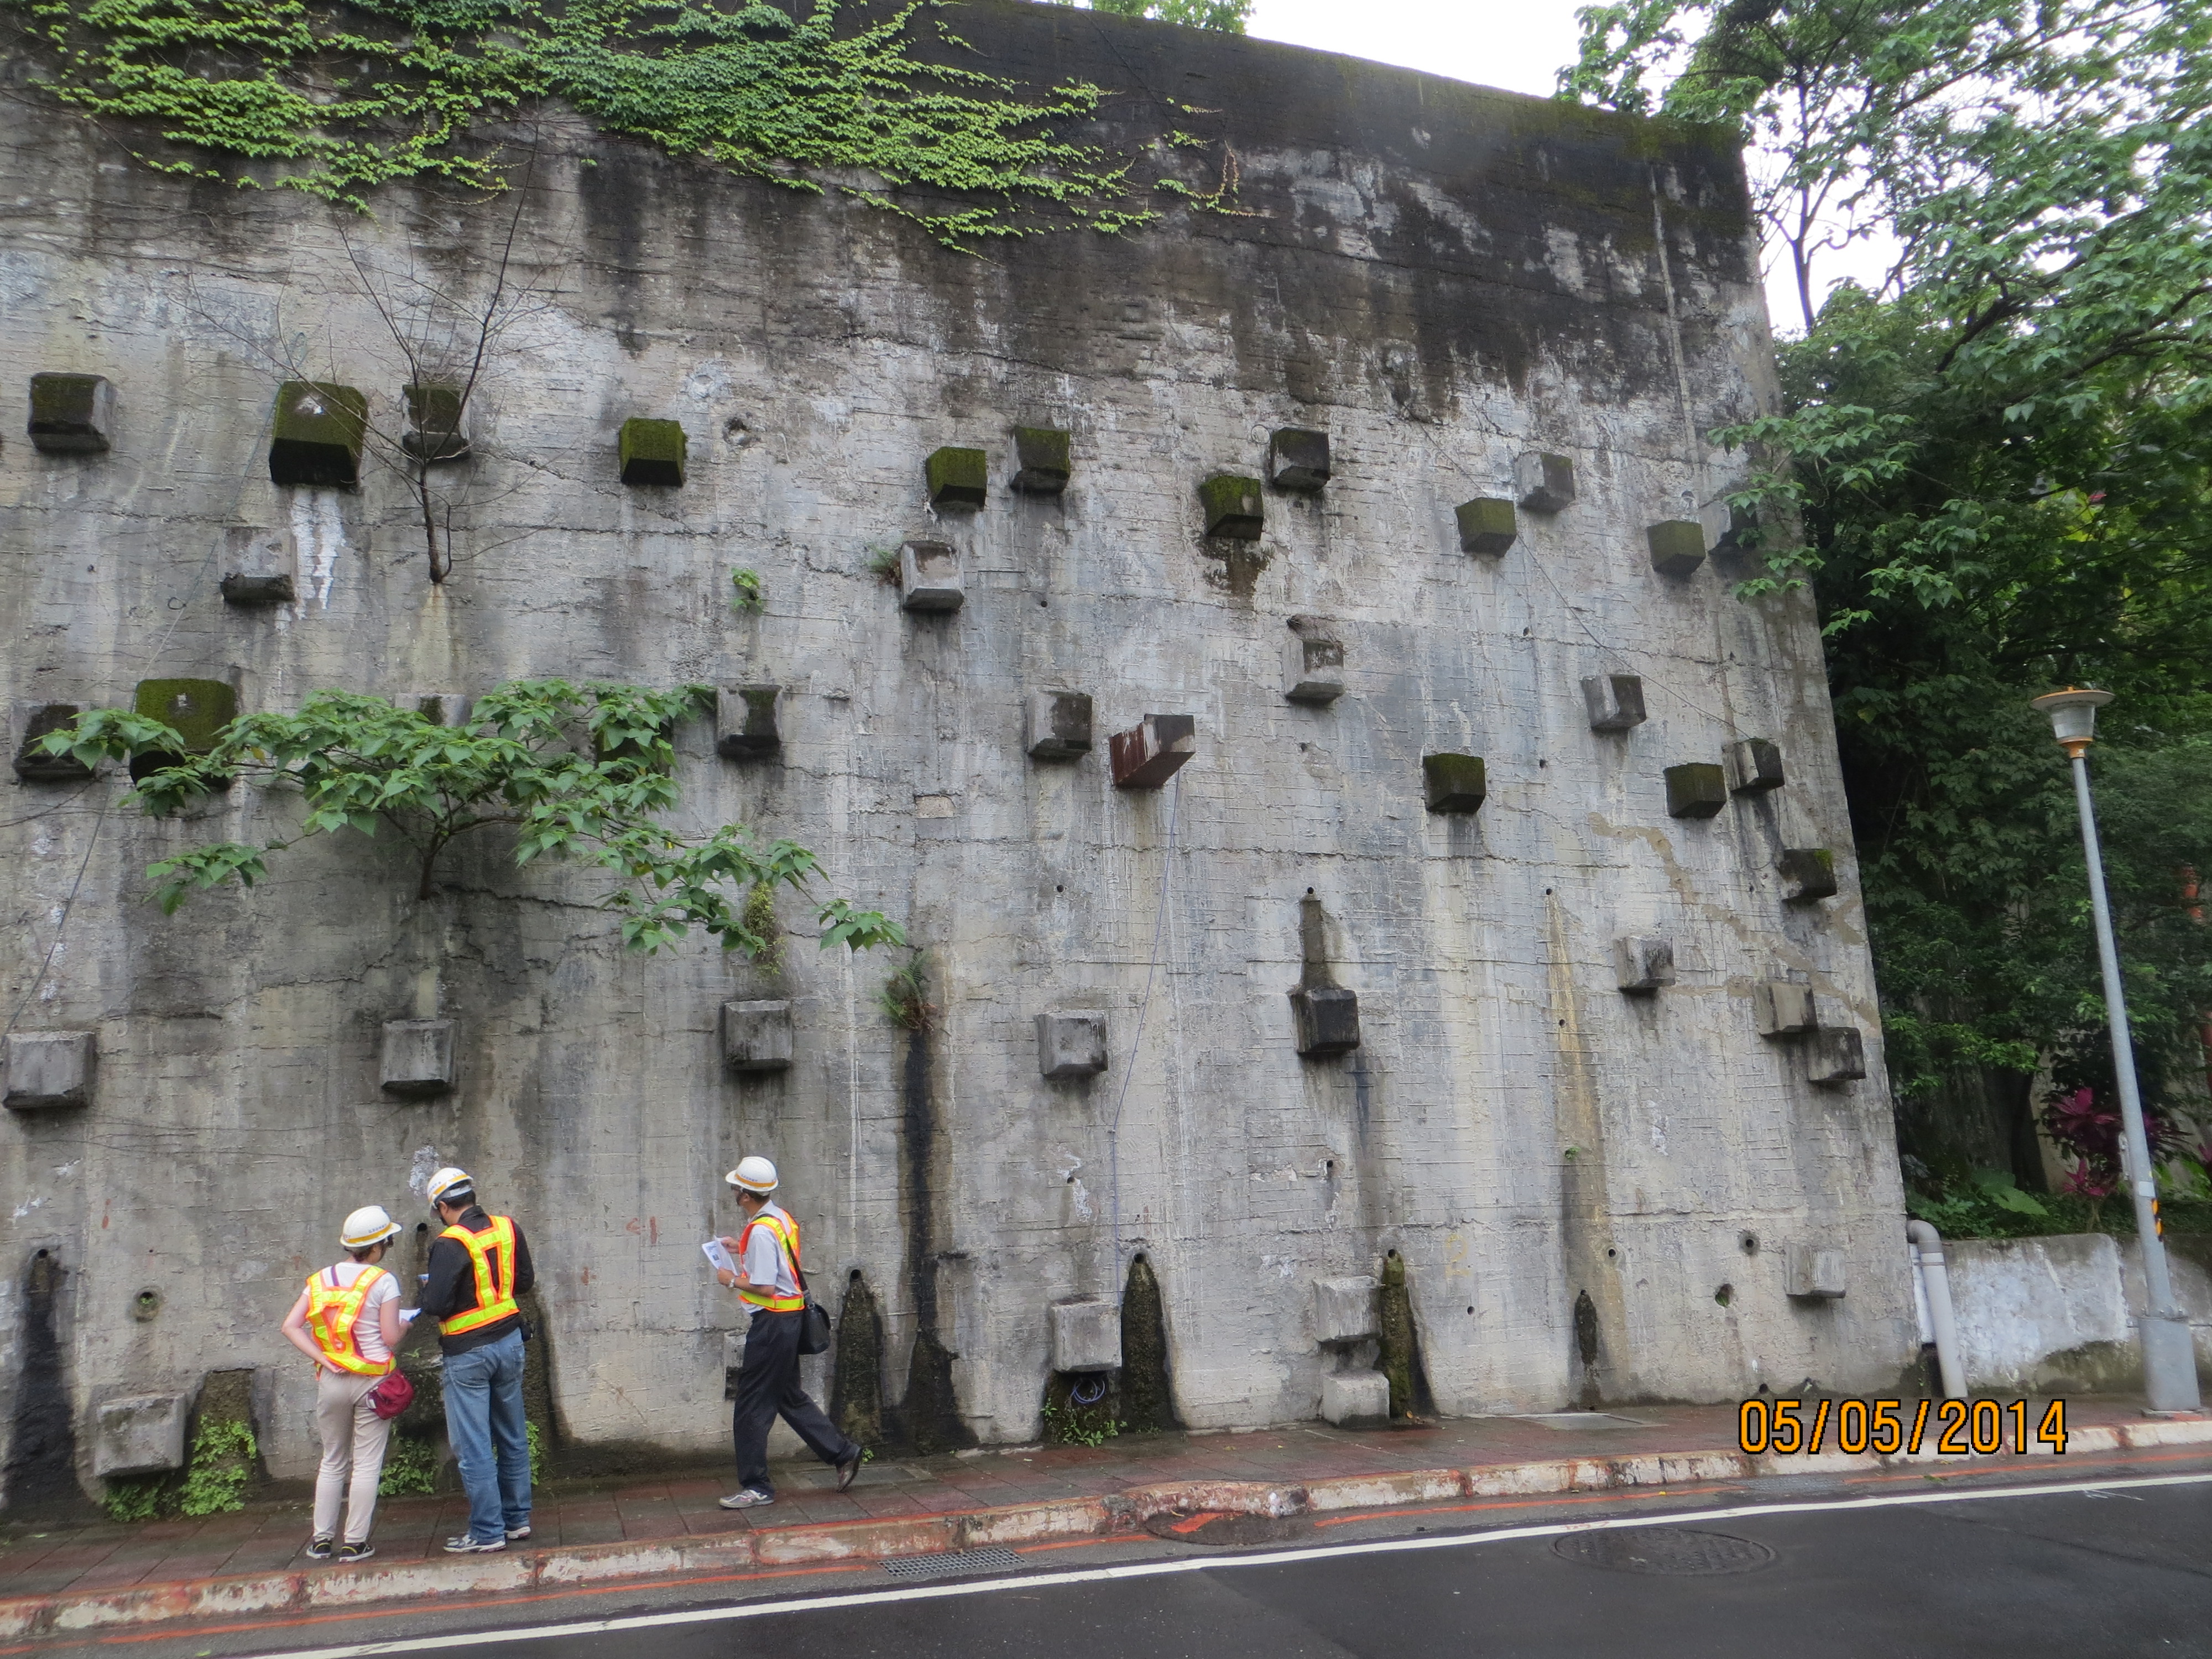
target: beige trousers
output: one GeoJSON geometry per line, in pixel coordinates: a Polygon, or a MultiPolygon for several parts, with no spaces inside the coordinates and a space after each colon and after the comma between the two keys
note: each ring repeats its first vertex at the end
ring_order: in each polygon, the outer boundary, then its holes
{"type": "Polygon", "coordinates": [[[337,1534],[343,1498],[345,1519],[343,1542],[358,1545],[368,1540],[373,1522],[382,1465],[393,1420],[377,1417],[367,1397],[381,1378],[333,1371],[319,1367],[315,1419],[323,1451],[315,1486],[313,1535],[325,1538],[337,1534]]]}

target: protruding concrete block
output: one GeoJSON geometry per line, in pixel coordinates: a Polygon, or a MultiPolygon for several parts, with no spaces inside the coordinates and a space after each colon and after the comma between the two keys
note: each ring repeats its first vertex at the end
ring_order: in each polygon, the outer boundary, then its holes
{"type": "Polygon", "coordinates": [[[1642,681],[1639,676],[1626,674],[1607,674],[1584,678],[1581,682],[1590,729],[1601,732],[1621,732],[1632,729],[1647,718],[1642,681]]]}
{"type": "Polygon", "coordinates": [[[988,457],[981,448],[947,447],[937,449],[927,457],[925,466],[929,502],[933,508],[978,509],[985,505],[988,495],[988,457]]]}
{"type": "Polygon", "coordinates": [[[1330,438],[1325,431],[1292,428],[1276,429],[1271,435],[1267,467],[1267,481],[1277,489],[1287,491],[1310,493],[1322,491],[1331,477],[1330,438]]]}
{"type": "Polygon", "coordinates": [[[4,1047],[4,1105],[14,1110],[35,1110],[87,1106],[91,1103],[95,1078],[97,1051],[95,1034],[87,1031],[18,1031],[6,1034],[4,1047]]]}
{"type": "Polygon", "coordinates": [[[110,1400],[97,1406],[94,1468],[100,1479],[166,1472],[184,1468],[190,1397],[183,1393],[131,1396],[110,1400]]]}
{"type": "Polygon", "coordinates": [[[1724,764],[1731,793],[1737,795],[1759,793],[1781,787],[1785,781],[1780,750],[1777,745],[1765,738],[1751,738],[1732,741],[1724,748],[1724,764]]]}
{"type": "Polygon", "coordinates": [[[1311,704],[1328,704],[1344,694],[1345,648],[1334,624],[1318,617],[1300,616],[1289,618],[1288,625],[1292,635],[1285,647],[1285,696],[1291,701],[1311,704]]]}
{"type": "Polygon", "coordinates": [[[1423,757],[1425,809],[1433,813],[1472,813],[1479,811],[1486,797],[1486,773],[1483,758],[1459,753],[1436,753],[1423,757]]]}
{"type": "Polygon", "coordinates": [[[438,691],[404,693],[397,702],[399,706],[416,714],[432,726],[458,730],[467,726],[473,707],[473,698],[458,693],[438,691]]]}
{"type": "Polygon", "coordinates": [[[1325,1373],[1323,1376],[1321,1415],[1324,1420],[1336,1426],[1363,1426],[1387,1421],[1389,1412],[1389,1383],[1386,1374],[1376,1369],[1325,1373]]]}
{"type": "MultiPolygon", "coordinates": [[[[219,733],[237,714],[236,690],[226,681],[179,678],[143,681],[135,687],[133,706],[136,714],[165,721],[182,736],[184,755],[204,754],[212,749],[219,733]]],[[[178,763],[177,755],[150,753],[134,757],[129,769],[134,781],[142,781],[154,771],[178,763]]]]}
{"type": "Polygon", "coordinates": [[[1518,537],[1517,514],[1513,501],[1500,498],[1480,498],[1458,505],[1455,514],[1461,548],[1465,552],[1497,556],[1508,552],[1518,537]]]}
{"type": "Polygon", "coordinates": [[[1711,548],[1715,554],[1750,552],[1758,526],[1757,514],[1723,501],[1710,504],[1698,514],[1711,548]]]}
{"type": "Polygon", "coordinates": [[[1787,1295],[1800,1299],[1836,1299],[1846,1295],[1845,1253],[1840,1249],[1794,1242],[1784,1248],[1787,1295]]]}
{"type": "Polygon", "coordinates": [[[110,450],[113,431],[113,386],[105,377],[91,374],[47,372],[31,375],[27,434],[36,451],[46,453],[98,453],[110,450]]]}
{"type": "Polygon", "coordinates": [[[679,422],[633,416],[623,422],[617,434],[621,482],[626,485],[681,487],[685,481],[689,441],[679,422]]]}
{"type": "Polygon", "coordinates": [[[295,558],[290,535],[283,531],[256,526],[232,526],[226,528],[226,570],[219,586],[227,604],[246,607],[290,603],[295,599],[295,558]]]}
{"type": "Polygon", "coordinates": [[[1707,555],[1704,526],[1694,520],[1674,520],[1650,525],[1646,532],[1650,561],[1655,570],[1669,576],[1687,576],[1702,565],[1707,555]]]}
{"type": "Polygon", "coordinates": [[[1093,747],[1093,700],[1088,693],[1048,690],[1030,693],[1024,699],[1024,749],[1032,758],[1052,761],[1077,759],[1093,747]]]}
{"type": "Polygon", "coordinates": [[[1808,904],[1836,896],[1838,890],[1832,851],[1824,848],[1784,849],[1777,863],[1783,886],[1783,897],[1786,902],[1808,904]]]}
{"type": "Polygon", "coordinates": [[[1361,1044],[1357,994],[1349,988],[1335,986],[1311,986],[1295,988],[1288,994],[1293,1007],[1297,1052],[1303,1056],[1315,1058],[1337,1055],[1354,1050],[1361,1044]]]}
{"type": "Polygon", "coordinates": [[[730,1071],[750,1073],[778,1072],[789,1068],[795,1053],[792,1005],[787,999],[726,1002],[721,1006],[721,1042],[725,1065],[730,1071]]]}
{"type": "Polygon", "coordinates": [[[775,685],[720,686],[717,696],[717,752],[725,758],[738,761],[767,761],[779,757],[782,744],[777,724],[777,706],[781,688],[775,685]]]}
{"type": "Polygon", "coordinates": [[[955,547],[939,542],[907,542],[899,549],[899,570],[902,606],[915,612],[951,612],[959,611],[965,600],[961,557],[955,547]]]}
{"type": "Polygon", "coordinates": [[[434,463],[461,459],[470,453],[470,444],[464,422],[464,392],[459,386],[435,384],[410,384],[404,388],[409,426],[401,437],[401,447],[411,458],[434,463]]]}
{"type": "Polygon", "coordinates": [[[1036,1023],[1040,1074],[1049,1079],[1066,1079],[1094,1075],[1108,1069],[1107,1017],[1103,1010],[1038,1013],[1036,1023]]]}
{"type": "Polygon", "coordinates": [[[1618,987],[1623,993],[1649,994],[1676,981],[1671,942],[1664,939],[1644,936],[1632,936],[1616,939],[1613,947],[1618,987]]]}
{"type": "Polygon", "coordinates": [[[1207,477],[1200,487],[1206,536],[1256,542],[1262,537],[1264,520],[1263,495],[1259,479],[1224,474],[1207,477]]]}
{"type": "Polygon", "coordinates": [[[18,704],[17,729],[21,734],[12,762],[16,777],[26,782],[82,782],[94,777],[94,770],[70,754],[51,755],[36,751],[40,742],[52,733],[70,728],[82,711],[78,704],[57,702],[18,704]]]}
{"type": "Polygon", "coordinates": [[[1325,1345],[1344,1344],[1373,1339],[1379,1332],[1377,1280],[1371,1276],[1316,1279],[1313,1282],[1315,1341],[1325,1345]]]}
{"type": "Polygon", "coordinates": [[[1195,753],[1195,717],[1183,714],[1147,714],[1137,727],[1110,736],[1109,752],[1114,782],[1116,787],[1136,789],[1161,788],[1195,753]]]}
{"type": "Polygon", "coordinates": [[[1018,426],[1013,431],[1017,469],[1010,483],[1017,493],[1054,496],[1063,492],[1072,475],[1071,434],[1063,429],[1018,426]]]}
{"type": "Polygon", "coordinates": [[[1121,1314],[1118,1304],[1103,1297],[1053,1303],[1048,1310],[1052,1370],[1063,1373],[1097,1372],[1115,1370],[1121,1364],[1121,1314]]]}
{"type": "Polygon", "coordinates": [[[1812,987],[1786,981],[1763,981],[1753,985],[1753,1002],[1756,1027],[1761,1036],[1770,1037],[1800,1036],[1817,1029],[1819,1020],[1812,987]]]}
{"type": "Polygon", "coordinates": [[[1517,456],[1514,467],[1515,486],[1520,507],[1534,512],[1559,513],[1576,499],[1576,481],[1572,459],[1557,453],[1533,453],[1517,456]]]}
{"type": "Polygon", "coordinates": [[[1863,1037],[1856,1028],[1820,1027],[1810,1032],[1802,1046],[1807,1080],[1818,1086],[1836,1087],[1863,1079],[1866,1074],[1863,1037]]]}
{"type": "Polygon", "coordinates": [[[271,481],[282,485],[351,487],[358,483],[360,459],[367,425],[367,398],[358,389],[337,384],[297,381],[283,383],[277,391],[268,462],[271,481]]]}
{"type": "Polygon", "coordinates": [[[450,1092],[456,1080],[453,1021],[443,1019],[388,1020],[382,1028],[380,1086],[385,1092],[407,1098],[428,1098],[450,1092]]]}
{"type": "Polygon", "coordinates": [[[1694,763],[1665,769],[1668,813],[1676,818],[1708,819],[1721,811],[1729,799],[1723,767],[1717,763],[1694,763]]]}

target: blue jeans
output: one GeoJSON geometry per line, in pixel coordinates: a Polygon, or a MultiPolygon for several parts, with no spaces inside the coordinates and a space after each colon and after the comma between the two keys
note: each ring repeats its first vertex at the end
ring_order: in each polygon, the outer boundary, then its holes
{"type": "Polygon", "coordinates": [[[493,1342],[443,1359],[442,1384],[447,1431],[470,1505],[470,1534],[479,1541],[492,1541],[531,1522],[531,1480],[523,1394],[525,1345],[519,1328],[493,1342]]]}

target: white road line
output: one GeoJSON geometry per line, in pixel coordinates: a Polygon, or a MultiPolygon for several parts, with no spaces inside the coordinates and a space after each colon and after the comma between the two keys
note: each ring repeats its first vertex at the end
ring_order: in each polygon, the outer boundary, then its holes
{"type": "Polygon", "coordinates": [[[1006,1577],[968,1583],[916,1586],[784,1601],[763,1601],[500,1631],[388,1640],[271,1654],[266,1659],[349,1659],[733,1620],[911,1601],[1247,1567],[1267,1567],[1384,1553],[1455,1548],[1594,1531],[1765,1517],[1784,1514],[1853,1510],[2212,1483],[2212,1474],[2199,1474],[1879,1495],[1850,1499],[1753,1504],[1510,1528],[1462,1534],[1418,1537],[1235,1555],[1192,1558],[1006,1577]]]}

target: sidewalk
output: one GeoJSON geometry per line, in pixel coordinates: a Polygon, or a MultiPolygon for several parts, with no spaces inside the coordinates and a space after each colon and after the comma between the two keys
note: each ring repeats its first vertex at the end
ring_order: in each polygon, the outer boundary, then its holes
{"type": "MultiPolygon", "coordinates": [[[[374,1560],[349,1567],[306,1562],[308,1508],[295,1500],[201,1520],[51,1528],[0,1527],[0,1641],[206,1617],[351,1607],[428,1594],[497,1595],[646,1577],[755,1577],[769,1570],[848,1571],[882,1560],[997,1545],[1031,1550],[1133,1536],[1163,1519],[1223,1514],[1282,1516],[1802,1474],[1868,1472],[1908,1461],[1834,1453],[1786,1458],[1740,1453],[1732,1407],[1666,1407],[1551,1416],[1455,1419],[1435,1427],[1345,1431],[1315,1422],[1255,1431],[1172,1433],[1110,1441],[1100,1448],[1040,1447],[870,1463],[849,1493],[835,1492],[830,1471],[812,1463],[778,1468],[779,1502],[766,1510],[730,1514],[714,1503],[734,1483],[712,1469],[629,1480],[548,1483],[537,1493],[532,1540],[500,1555],[447,1557],[439,1544],[466,1525],[459,1496],[386,1500],[379,1511],[374,1560]]],[[[2069,1468],[2103,1455],[2212,1445],[2212,1419],[2148,1420],[2128,1401],[2075,1402],[2069,1410],[2069,1468]]],[[[1933,1455],[1933,1433],[1913,1469],[1969,1462],[1933,1455]]],[[[1970,1460],[1975,1468],[2021,1464],[2010,1452],[1970,1460]]]]}

